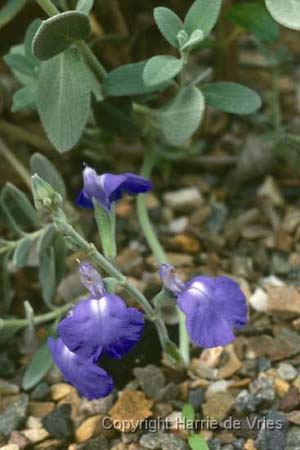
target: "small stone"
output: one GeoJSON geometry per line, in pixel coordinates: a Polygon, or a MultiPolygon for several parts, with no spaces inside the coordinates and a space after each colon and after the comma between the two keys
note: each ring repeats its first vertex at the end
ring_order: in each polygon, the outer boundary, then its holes
{"type": "Polygon", "coordinates": [[[168,415],[165,419],[168,424],[168,427],[169,429],[174,431],[174,430],[178,431],[181,430],[185,430],[185,427],[183,417],[181,411],[174,411],[169,415],[168,415]]]}
{"type": "Polygon", "coordinates": [[[166,192],[163,196],[166,205],[174,209],[179,210],[185,210],[189,208],[195,208],[201,206],[204,201],[203,197],[201,193],[197,188],[192,187],[190,188],[185,188],[170,192],[166,192]]]}
{"type": "Polygon", "coordinates": [[[60,440],[54,439],[48,439],[46,440],[36,444],[34,447],[35,450],[56,450],[54,449],[62,450],[62,444],[60,440]]]}
{"type": "Polygon", "coordinates": [[[13,402],[4,409],[0,415],[0,432],[4,434],[2,435],[9,436],[12,431],[16,430],[21,427],[25,420],[27,412],[29,396],[25,394],[21,394],[15,398],[14,398],[13,402]]]}
{"type": "Polygon", "coordinates": [[[0,450],[20,450],[20,447],[16,444],[7,444],[9,445],[2,446],[1,445],[0,450]]]}
{"type": "Polygon", "coordinates": [[[269,359],[265,358],[259,358],[257,366],[258,371],[261,372],[265,372],[271,368],[271,363],[269,359]]]}
{"type": "Polygon", "coordinates": [[[241,412],[255,412],[257,406],[260,404],[261,400],[256,398],[255,395],[250,393],[246,390],[242,390],[238,395],[235,400],[235,407],[236,411],[241,412]]]}
{"type": "Polygon", "coordinates": [[[92,400],[89,400],[85,398],[80,399],[79,408],[79,413],[85,416],[90,416],[102,414],[107,414],[110,409],[111,409],[113,405],[114,399],[113,395],[109,395],[104,398],[92,400]]]}
{"type": "Polygon", "coordinates": [[[297,369],[294,368],[291,364],[285,363],[281,363],[278,368],[277,371],[278,376],[283,380],[287,381],[291,381],[295,379],[297,377],[298,373],[297,369]]]}
{"type": "Polygon", "coordinates": [[[102,436],[99,436],[89,440],[88,442],[78,445],[77,444],[76,450],[106,450],[110,447],[108,447],[108,442],[106,438],[102,436]]]}
{"type": "Polygon", "coordinates": [[[13,376],[15,374],[16,370],[16,365],[14,359],[6,352],[2,350],[1,349],[0,358],[0,377],[9,378],[13,376]]]}
{"type": "Polygon", "coordinates": [[[249,389],[251,394],[255,395],[256,399],[263,401],[271,402],[275,400],[275,394],[274,385],[273,381],[269,378],[263,373],[261,373],[257,379],[250,384],[249,389]]]}
{"type": "Polygon", "coordinates": [[[294,424],[300,426],[300,412],[298,409],[297,411],[293,411],[287,414],[286,413],[286,418],[287,416],[289,422],[294,424]]]}
{"type": "Polygon", "coordinates": [[[184,216],[183,216],[175,219],[170,222],[169,227],[170,232],[176,234],[184,233],[187,229],[189,225],[189,222],[188,217],[184,216]]]}
{"type": "Polygon", "coordinates": [[[273,342],[271,346],[268,350],[268,353],[272,361],[277,361],[288,358],[295,355],[295,354],[299,353],[300,347],[300,339],[299,335],[295,332],[287,328],[283,328],[277,333],[273,342]]]}
{"type": "Polygon", "coordinates": [[[209,449],[210,450],[221,450],[221,442],[217,439],[212,439],[207,442],[209,449]]]}
{"type": "Polygon", "coordinates": [[[289,390],[290,389],[290,385],[285,381],[281,379],[275,379],[274,382],[275,392],[276,390],[277,395],[281,398],[285,396],[289,390]]]}
{"type": "Polygon", "coordinates": [[[222,448],[222,450],[234,450],[234,449],[233,445],[229,444],[225,445],[223,445],[222,448]]]}
{"type": "Polygon", "coordinates": [[[272,286],[268,286],[267,289],[268,298],[267,305],[267,312],[273,316],[278,317],[281,319],[289,319],[294,318],[300,315],[300,293],[298,289],[294,286],[282,286],[278,287],[272,286]]]}
{"type": "Polygon", "coordinates": [[[213,347],[215,348],[210,348],[203,350],[200,356],[199,361],[199,365],[201,366],[205,366],[209,368],[216,368],[219,364],[223,351],[223,347],[213,347]]]}
{"type": "Polygon", "coordinates": [[[113,436],[114,432],[111,421],[106,418],[105,416],[101,415],[98,415],[87,418],[76,430],[75,435],[77,443],[82,443],[100,435],[104,435],[106,437],[113,436]]]}
{"type": "Polygon", "coordinates": [[[192,236],[187,234],[178,234],[169,242],[173,245],[179,250],[183,252],[197,254],[200,250],[200,245],[199,240],[192,236]]]}
{"type": "Polygon", "coordinates": [[[257,196],[265,198],[267,198],[271,201],[274,206],[279,207],[283,206],[285,204],[284,199],[274,178],[270,176],[268,176],[264,181],[262,185],[258,188],[257,192],[257,196]]]}
{"type": "Polygon", "coordinates": [[[218,380],[220,381],[213,382],[208,388],[205,394],[205,398],[208,399],[215,395],[216,393],[221,392],[227,391],[228,387],[230,386],[230,382],[229,382],[225,380],[218,380]]]}
{"type": "Polygon", "coordinates": [[[19,387],[16,385],[8,382],[8,381],[1,379],[0,380],[0,396],[3,395],[14,395],[19,393],[19,387]]]}
{"type": "Polygon", "coordinates": [[[196,389],[191,389],[189,392],[188,403],[192,405],[195,411],[198,412],[198,411],[202,404],[204,400],[204,390],[200,388],[196,389]]]}
{"type": "Polygon", "coordinates": [[[187,450],[187,444],[180,438],[172,434],[170,434],[164,433],[162,438],[161,441],[161,450],[187,450]]]}
{"type": "Polygon", "coordinates": [[[161,370],[157,367],[153,365],[149,365],[143,368],[136,368],[133,372],[135,376],[138,380],[144,392],[148,397],[152,398],[157,396],[162,388],[164,387],[166,382],[165,377],[161,370]]]}
{"type": "Polygon", "coordinates": [[[239,371],[242,366],[242,364],[235,352],[234,347],[233,345],[229,345],[226,349],[226,353],[227,359],[225,363],[222,367],[219,368],[218,373],[218,378],[223,379],[231,377],[238,371],[239,371]]]}
{"type": "Polygon", "coordinates": [[[244,228],[241,232],[241,236],[245,239],[250,240],[256,240],[266,238],[270,236],[270,229],[267,227],[262,225],[258,225],[254,224],[256,225],[249,225],[244,228]]]}
{"type": "Polygon", "coordinates": [[[156,394],[155,400],[161,402],[169,402],[175,399],[177,399],[176,398],[178,394],[178,388],[176,384],[172,382],[170,383],[169,383],[161,389],[160,390],[157,395],[156,394]]]}
{"type": "Polygon", "coordinates": [[[245,444],[245,449],[243,450],[257,450],[257,446],[256,448],[254,440],[250,439],[248,439],[245,444]]]}
{"type": "Polygon", "coordinates": [[[300,404],[300,394],[297,388],[293,386],[292,385],[286,395],[282,398],[279,404],[279,409],[283,411],[288,412],[292,410],[297,408],[300,404]]]}
{"type": "Polygon", "coordinates": [[[45,429],[53,436],[58,439],[67,439],[72,435],[73,431],[73,424],[71,418],[71,404],[64,404],[59,407],[50,413],[42,419],[42,423],[45,429]]]}
{"type": "Polygon", "coordinates": [[[25,449],[30,443],[30,442],[22,433],[17,431],[13,431],[10,436],[8,444],[17,444],[20,449],[21,450],[25,449]]]}
{"type": "Polygon", "coordinates": [[[29,409],[28,407],[29,413],[33,416],[40,417],[40,418],[45,416],[51,412],[55,409],[55,403],[53,402],[30,402],[29,405],[29,409]]]}
{"type": "Polygon", "coordinates": [[[285,216],[282,223],[282,227],[286,232],[290,233],[294,233],[299,225],[300,223],[300,213],[298,209],[299,208],[295,209],[287,209],[285,216]]]}
{"type": "Polygon", "coordinates": [[[22,433],[31,443],[37,443],[42,441],[49,437],[49,433],[43,428],[36,428],[38,429],[33,429],[23,430],[22,433]]]}
{"type": "Polygon", "coordinates": [[[234,399],[229,392],[225,391],[226,392],[219,392],[211,396],[207,402],[203,404],[202,408],[204,416],[209,417],[218,421],[224,420],[227,416],[232,408],[234,404],[234,399]]]}
{"type": "Polygon", "coordinates": [[[64,383],[58,383],[53,385],[52,385],[50,389],[51,391],[51,396],[54,401],[58,401],[64,398],[69,395],[75,391],[76,391],[71,385],[64,383]]]}
{"type": "Polygon", "coordinates": [[[45,382],[41,382],[35,387],[31,394],[31,399],[34,400],[44,400],[50,393],[50,389],[49,385],[45,382]]]}
{"type": "Polygon", "coordinates": [[[266,292],[262,289],[257,287],[255,291],[252,295],[249,300],[249,302],[251,306],[255,311],[262,312],[266,312],[267,310],[268,300],[268,296],[266,292]]]}
{"type": "Polygon", "coordinates": [[[154,417],[163,418],[167,417],[173,410],[172,404],[163,402],[164,403],[155,403],[153,409],[153,413],[154,417]]]}
{"type": "Polygon", "coordinates": [[[259,450],[266,450],[270,449],[275,450],[284,450],[286,442],[288,421],[284,415],[276,411],[270,411],[266,416],[266,424],[268,424],[259,431],[258,437],[256,441],[256,445],[259,450]]]}
{"type": "Polygon", "coordinates": [[[300,428],[296,426],[294,426],[290,428],[287,435],[286,445],[284,449],[285,450],[300,450],[300,428]]]}
{"type": "Polygon", "coordinates": [[[157,450],[161,448],[161,443],[162,433],[160,432],[154,432],[156,433],[152,433],[144,434],[140,439],[140,443],[144,448],[152,450],[157,450]]]}
{"type": "Polygon", "coordinates": [[[25,424],[26,428],[33,429],[41,428],[42,427],[42,423],[40,418],[32,416],[29,416],[27,419],[25,424]]]}
{"type": "Polygon", "coordinates": [[[234,450],[244,450],[245,441],[242,437],[241,439],[236,439],[233,443],[234,450]]]}

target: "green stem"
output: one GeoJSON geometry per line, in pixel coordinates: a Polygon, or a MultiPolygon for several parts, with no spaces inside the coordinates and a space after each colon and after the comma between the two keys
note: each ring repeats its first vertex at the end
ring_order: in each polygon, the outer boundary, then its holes
{"type": "Polygon", "coordinates": [[[53,4],[50,0],[36,0],[37,2],[40,6],[46,13],[49,17],[54,16],[60,13],[58,9],[53,4]]]}
{"type": "Polygon", "coordinates": [[[28,187],[31,189],[31,181],[30,174],[20,161],[16,158],[11,149],[10,150],[1,138],[0,140],[0,155],[2,155],[16,171],[20,176],[28,187]]]}
{"type": "MultiPolygon", "coordinates": [[[[56,309],[55,310],[45,314],[36,316],[33,318],[31,322],[35,325],[37,325],[48,322],[54,319],[55,319],[63,314],[69,309],[73,306],[72,305],[71,303],[62,306],[56,309]]],[[[25,327],[29,325],[29,320],[27,319],[0,319],[0,330],[3,328],[21,328],[25,327]]]]}
{"type": "MultiPolygon", "coordinates": [[[[146,202],[146,194],[137,196],[137,213],[139,221],[145,237],[152,252],[156,259],[160,264],[167,263],[167,256],[158,239],[155,231],[150,219],[146,202]]],[[[179,329],[179,349],[182,357],[186,365],[188,365],[190,360],[190,348],[188,335],[186,329],[184,314],[178,309],[179,329]]],[[[147,151],[146,151],[140,175],[146,178],[150,178],[155,162],[156,156],[155,143],[151,136],[149,139],[147,151]]]]}

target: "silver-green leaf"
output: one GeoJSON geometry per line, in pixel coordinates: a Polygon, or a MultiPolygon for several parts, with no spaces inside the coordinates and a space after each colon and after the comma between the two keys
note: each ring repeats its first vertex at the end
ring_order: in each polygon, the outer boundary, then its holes
{"type": "Polygon", "coordinates": [[[33,356],[33,357],[26,369],[23,378],[22,382],[22,386],[24,390],[28,390],[32,388],[41,381],[53,365],[53,361],[48,347],[47,341],[45,341],[37,350],[33,356]]]}
{"type": "Polygon", "coordinates": [[[181,20],[173,11],[168,8],[164,7],[158,7],[154,9],[154,18],[157,25],[161,33],[164,37],[173,47],[178,48],[179,44],[177,37],[178,33],[184,28],[183,22],[181,20]]]}
{"type": "Polygon", "coordinates": [[[261,106],[261,97],[253,90],[240,84],[231,82],[217,82],[215,83],[211,83],[201,86],[202,92],[204,93],[207,104],[223,111],[235,114],[251,114],[258,110],[261,106]]]}
{"type": "Polygon", "coordinates": [[[83,12],[87,14],[89,14],[94,4],[94,0],[79,0],[76,6],[76,10],[79,11],[83,12]]]}
{"type": "Polygon", "coordinates": [[[13,262],[16,268],[21,268],[25,266],[26,266],[28,261],[31,248],[32,248],[33,242],[32,238],[28,236],[24,238],[20,241],[15,249],[13,256],[13,262]]]}
{"type": "Polygon", "coordinates": [[[38,83],[37,104],[39,113],[49,139],[56,148],[61,152],[68,151],[77,144],[84,130],[89,115],[90,107],[90,85],[88,72],[84,62],[76,49],[68,49],[59,55],[43,63],[40,78],[38,83]]]}
{"type": "Polygon", "coordinates": [[[159,110],[155,112],[154,118],[155,118],[157,127],[160,129],[166,141],[171,145],[177,146],[183,144],[192,136],[199,126],[203,117],[205,106],[204,96],[198,88],[194,87],[186,87],[179,92],[169,103],[159,110]]]}
{"type": "Polygon", "coordinates": [[[300,30],[300,4],[299,0],[266,0],[266,5],[270,13],[275,20],[282,25],[288,28],[296,30],[300,30]]]}
{"type": "Polygon", "coordinates": [[[148,60],[144,69],[143,74],[143,78],[145,85],[149,87],[161,84],[170,81],[176,77],[180,73],[183,68],[184,63],[182,59],[179,59],[172,56],[156,56],[148,60]]]}
{"type": "Polygon", "coordinates": [[[184,26],[185,29],[189,35],[198,29],[202,29],[204,36],[208,36],[211,31],[214,27],[216,23],[219,16],[222,4],[222,0],[195,0],[188,12],[185,19],[184,26]]]}
{"type": "Polygon", "coordinates": [[[47,60],[59,54],[71,46],[74,42],[86,39],[89,35],[91,30],[88,16],[85,13],[77,11],[68,11],[54,16],[42,22],[34,37],[32,46],[34,55],[39,59],[43,61],[47,60]]]}
{"type": "Polygon", "coordinates": [[[30,161],[30,167],[32,175],[37,174],[44,180],[52,186],[55,191],[59,193],[64,200],[66,197],[66,189],[64,181],[62,177],[54,165],[43,155],[39,153],[36,153],[31,156],[30,161]]]}

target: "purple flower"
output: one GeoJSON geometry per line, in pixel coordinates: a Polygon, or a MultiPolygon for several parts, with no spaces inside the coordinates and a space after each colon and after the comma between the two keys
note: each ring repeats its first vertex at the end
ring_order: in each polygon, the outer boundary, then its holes
{"type": "Polygon", "coordinates": [[[152,184],[144,178],[130,173],[126,173],[119,175],[114,175],[109,173],[98,175],[95,170],[87,166],[86,166],[83,173],[84,186],[77,199],[77,205],[87,208],[93,208],[93,198],[105,209],[110,210],[112,203],[120,199],[125,192],[131,195],[135,195],[147,192],[152,189],[152,184]]]}
{"type": "Polygon", "coordinates": [[[84,284],[89,290],[92,296],[78,303],[71,311],[67,317],[60,322],[58,329],[60,335],[63,341],[71,351],[84,358],[92,358],[95,362],[99,359],[102,353],[106,352],[110,357],[119,358],[132,349],[141,337],[144,325],[144,317],[142,313],[136,309],[131,307],[127,307],[123,300],[119,296],[112,294],[106,292],[101,278],[97,271],[88,263],[83,263],[80,268],[81,278],[84,284]]]}
{"type": "Polygon", "coordinates": [[[162,280],[167,288],[171,289],[176,296],[179,307],[186,317],[186,327],[191,340],[196,345],[207,348],[227,345],[235,339],[233,329],[238,329],[245,325],[247,321],[247,305],[245,297],[238,284],[231,279],[225,276],[214,277],[198,276],[179,287],[179,280],[171,266],[164,265],[160,272],[162,280]]]}
{"type": "Polygon", "coordinates": [[[90,400],[106,397],[112,390],[115,387],[112,379],[106,372],[91,361],[82,358],[68,349],[61,339],[56,340],[50,337],[48,340],[48,344],[53,358],[56,364],[62,373],[66,381],[77,389],[80,394],[90,400]]]}

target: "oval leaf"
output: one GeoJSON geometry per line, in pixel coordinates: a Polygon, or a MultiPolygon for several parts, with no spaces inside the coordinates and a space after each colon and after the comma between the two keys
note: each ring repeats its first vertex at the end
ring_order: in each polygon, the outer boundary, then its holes
{"type": "Polygon", "coordinates": [[[79,0],[76,6],[76,10],[78,11],[85,12],[83,13],[89,14],[93,6],[94,2],[94,0],[79,0]]]}
{"type": "Polygon", "coordinates": [[[194,434],[188,437],[188,441],[189,445],[192,450],[209,450],[209,448],[206,442],[202,436],[194,434]]]}
{"type": "Polygon", "coordinates": [[[156,122],[162,133],[168,143],[175,146],[183,144],[186,140],[192,136],[199,126],[203,117],[205,106],[204,97],[200,90],[194,87],[186,87],[174,98],[165,106],[155,113],[156,122]]]}
{"type": "Polygon", "coordinates": [[[174,77],[180,73],[183,67],[183,60],[176,58],[172,56],[155,56],[147,62],[143,72],[143,78],[145,85],[149,87],[161,84],[167,82],[171,81],[174,77]]]}
{"type": "Polygon", "coordinates": [[[264,6],[257,3],[251,2],[247,2],[239,4],[239,2],[229,9],[227,15],[228,19],[237,25],[253,34],[255,36],[261,41],[270,42],[276,41],[279,37],[279,28],[270,15],[264,6]]]}
{"type": "Polygon", "coordinates": [[[190,35],[198,29],[202,30],[205,37],[209,34],[214,27],[217,21],[221,8],[222,4],[222,0],[196,0],[192,5],[187,14],[185,20],[184,25],[186,32],[190,35]]]}
{"type": "Polygon", "coordinates": [[[44,180],[52,186],[54,190],[60,194],[64,200],[66,196],[66,189],[64,181],[62,177],[54,165],[43,155],[39,153],[36,153],[31,156],[30,161],[31,175],[37,174],[44,180]]]}
{"type": "Polygon", "coordinates": [[[51,246],[44,254],[40,261],[39,268],[39,280],[41,284],[43,297],[44,300],[47,305],[50,303],[55,293],[56,285],[56,278],[55,257],[54,250],[51,246]]]}
{"type": "Polygon", "coordinates": [[[147,94],[155,92],[160,90],[167,86],[167,84],[158,85],[149,87],[146,86],[143,79],[143,73],[146,63],[147,62],[142,62],[138,63],[128,64],[115,69],[106,76],[103,84],[103,88],[105,92],[108,96],[134,96],[147,94]]]}
{"type": "Polygon", "coordinates": [[[237,114],[251,114],[258,110],[261,106],[261,101],[260,97],[256,92],[249,88],[239,84],[230,82],[217,82],[215,83],[211,83],[201,86],[202,92],[204,93],[207,104],[225,112],[237,114]]]}
{"type": "Polygon", "coordinates": [[[10,213],[15,220],[19,225],[26,225],[30,226],[38,224],[38,215],[35,209],[28,199],[26,195],[12,183],[8,182],[4,187],[1,192],[1,196],[10,213]]]}
{"type": "Polygon", "coordinates": [[[295,30],[300,30],[300,4],[299,0],[266,0],[266,5],[270,13],[275,20],[282,25],[295,30]]]}
{"type": "Polygon", "coordinates": [[[42,66],[41,75],[38,84],[37,101],[38,111],[50,141],[61,152],[69,150],[76,145],[80,138],[85,127],[88,117],[90,109],[90,85],[88,72],[84,62],[76,49],[68,49],[68,50],[44,63],[42,66]]]}
{"type": "Polygon", "coordinates": [[[182,409],[182,416],[185,422],[191,422],[195,420],[195,412],[193,406],[190,404],[185,404],[182,409]]]}
{"type": "Polygon", "coordinates": [[[13,19],[15,15],[19,13],[25,5],[27,1],[28,0],[6,0],[0,10],[0,29],[6,24],[13,19]]]}
{"type": "Polygon", "coordinates": [[[84,13],[77,11],[68,11],[54,16],[42,22],[34,37],[32,46],[33,48],[33,54],[39,59],[43,61],[47,60],[57,55],[65,50],[69,47],[76,41],[85,40],[89,35],[91,30],[88,16],[84,13]]]}
{"type": "Polygon", "coordinates": [[[28,237],[24,237],[19,243],[15,249],[13,256],[13,262],[16,268],[21,268],[25,266],[26,266],[28,261],[29,255],[33,242],[32,238],[28,237]]]}
{"type": "Polygon", "coordinates": [[[54,364],[48,347],[47,341],[46,341],[38,348],[29,364],[26,369],[24,375],[22,382],[22,386],[24,390],[28,390],[32,388],[41,381],[54,364]]]}
{"type": "Polygon", "coordinates": [[[154,9],[154,18],[157,25],[161,33],[168,42],[175,48],[179,48],[179,43],[177,39],[178,34],[184,27],[183,23],[179,17],[171,10],[165,7],[159,7],[154,9]]]}

